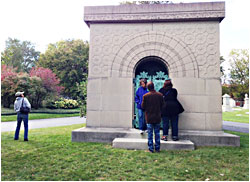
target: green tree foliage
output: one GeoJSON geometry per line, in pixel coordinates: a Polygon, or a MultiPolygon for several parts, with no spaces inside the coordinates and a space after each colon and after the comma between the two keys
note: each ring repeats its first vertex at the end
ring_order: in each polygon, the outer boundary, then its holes
{"type": "Polygon", "coordinates": [[[15,100],[15,93],[18,91],[24,91],[26,96],[30,102],[32,106],[32,108],[36,108],[37,109],[41,106],[42,102],[46,97],[49,93],[47,92],[43,86],[43,84],[41,78],[37,77],[31,77],[26,73],[19,73],[14,76],[8,77],[5,78],[2,82],[2,92],[1,90],[2,102],[3,106],[9,108],[11,104],[13,104],[15,100]]]}
{"type": "Polygon", "coordinates": [[[16,70],[11,67],[5,65],[0,66],[2,70],[1,79],[1,100],[3,107],[9,108],[11,104],[13,104],[15,100],[15,93],[18,91],[24,91],[26,96],[29,100],[33,108],[37,109],[42,106],[42,101],[48,98],[53,98],[57,97],[60,92],[63,89],[57,85],[61,81],[56,78],[55,74],[52,73],[52,71],[46,68],[32,68],[30,74],[25,73],[21,72],[17,73],[15,72],[16,70]]]}
{"type": "Polygon", "coordinates": [[[77,100],[80,106],[80,116],[82,117],[84,117],[82,116],[86,114],[86,110],[87,94],[87,79],[86,81],[82,81],[79,85],[79,83],[77,83],[77,100]]]}
{"type": "Polygon", "coordinates": [[[63,87],[58,86],[60,82],[60,78],[59,80],[56,76],[50,69],[41,67],[33,67],[30,72],[30,76],[32,77],[35,76],[41,78],[43,84],[42,85],[46,90],[49,93],[53,94],[54,96],[58,95],[62,92],[63,88],[63,87]]]}
{"type": "Polygon", "coordinates": [[[42,106],[42,101],[52,93],[47,92],[47,91],[43,85],[43,80],[41,78],[34,76],[33,77],[29,77],[29,84],[28,97],[31,104],[33,108],[37,109],[42,106]]]}
{"type": "Polygon", "coordinates": [[[49,94],[43,86],[43,82],[41,78],[34,76],[35,77],[31,77],[26,73],[20,73],[22,74],[18,74],[17,79],[18,80],[16,86],[17,86],[17,90],[15,91],[24,91],[26,96],[31,104],[32,108],[38,109],[42,104],[42,102],[46,97],[49,94]]]}
{"type": "Polygon", "coordinates": [[[221,76],[220,80],[221,78],[221,83],[224,84],[225,84],[226,80],[226,76],[228,75],[225,74],[225,70],[223,66],[223,63],[226,61],[223,56],[220,56],[220,68],[221,76]]]}
{"type": "Polygon", "coordinates": [[[57,76],[61,80],[60,85],[64,87],[64,95],[70,98],[77,99],[77,84],[87,79],[88,62],[88,58],[89,46],[88,42],[85,42],[81,40],[66,40],[64,41],[60,41],[54,44],[50,44],[47,49],[45,53],[40,56],[38,63],[38,65],[42,67],[51,69],[57,76]]]}
{"type": "Polygon", "coordinates": [[[17,84],[18,80],[17,78],[17,74],[13,68],[5,65],[2,65],[1,68],[1,104],[5,107],[9,108],[12,103],[13,105],[13,103],[15,99],[15,93],[17,89],[17,84]]]}
{"type": "Polygon", "coordinates": [[[39,57],[40,54],[41,53],[36,51],[34,46],[31,42],[27,41],[21,41],[17,39],[8,38],[8,39],[6,42],[6,47],[4,51],[4,52],[1,53],[1,63],[6,65],[11,66],[16,69],[17,72],[29,72],[30,69],[35,66],[36,63],[39,57]]]}
{"type": "Polygon", "coordinates": [[[222,87],[222,95],[229,94],[231,98],[234,98],[233,89],[234,88],[230,86],[232,85],[227,84],[223,84],[222,87]]]}
{"type": "Polygon", "coordinates": [[[234,96],[241,100],[245,100],[244,99],[246,92],[249,96],[249,50],[247,49],[233,49],[230,53],[230,60],[231,64],[230,79],[231,77],[230,83],[232,91],[234,96]]]}

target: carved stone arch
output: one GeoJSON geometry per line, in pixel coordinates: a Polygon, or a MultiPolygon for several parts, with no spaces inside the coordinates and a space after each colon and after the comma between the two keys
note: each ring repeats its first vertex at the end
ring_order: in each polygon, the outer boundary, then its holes
{"type": "Polygon", "coordinates": [[[162,32],[149,31],[140,33],[133,36],[127,41],[123,43],[120,49],[115,56],[112,62],[111,67],[111,77],[117,76],[122,77],[132,77],[134,70],[134,68],[138,61],[147,56],[156,56],[162,58],[168,66],[169,70],[169,74],[175,77],[186,77],[186,76],[199,78],[199,72],[198,65],[194,55],[186,43],[173,37],[168,36],[162,32]]]}
{"type": "MultiPolygon", "coordinates": [[[[159,62],[157,63],[161,65],[165,67],[161,69],[163,70],[160,70],[159,74],[161,74],[161,72],[168,75],[169,77],[169,65],[163,58],[156,56],[149,55],[149,56],[142,57],[139,61],[135,62],[135,66],[133,68],[133,72],[132,77],[135,78],[136,76],[137,73],[138,75],[138,71],[135,70],[139,69],[137,68],[141,66],[141,64],[145,63],[145,60],[148,60],[146,61],[151,60],[148,62],[159,62]]],[[[130,76],[131,78],[131,75],[130,76]]]]}
{"type": "Polygon", "coordinates": [[[119,76],[125,76],[124,72],[128,74],[128,76],[131,76],[131,72],[132,74],[134,73],[134,69],[139,60],[140,60],[145,57],[153,56],[161,58],[162,60],[168,68],[170,76],[178,77],[177,73],[182,71],[184,74],[184,70],[182,70],[182,67],[178,67],[178,66],[175,61],[174,63],[172,60],[173,60],[171,56],[165,52],[160,50],[148,49],[145,50],[135,55],[132,59],[127,61],[127,63],[130,65],[126,66],[126,65],[121,66],[121,69],[123,68],[127,70],[121,70],[122,75],[119,76]]]}

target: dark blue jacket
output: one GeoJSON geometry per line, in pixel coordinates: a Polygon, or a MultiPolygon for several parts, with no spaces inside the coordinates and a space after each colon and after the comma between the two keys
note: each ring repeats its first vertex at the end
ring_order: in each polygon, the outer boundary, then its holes
{"type": "Polygon", "coordinates": [[[135,103],[137,104],[137,108],[140,109],[142,109],[141,104],[142,104],[143,96],[144,95],[147,93],[148,93],[148,92],[147,88],[144,88],[140,86],[136,92],[135,99],[135,103]]]}

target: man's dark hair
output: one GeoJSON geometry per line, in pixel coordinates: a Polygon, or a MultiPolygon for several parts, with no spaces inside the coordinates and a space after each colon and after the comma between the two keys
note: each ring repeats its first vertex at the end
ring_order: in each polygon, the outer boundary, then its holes
{"type": "Polygon", "coordinates": [[[155,90],[154,89],[154,83],[152,82],[148,82],[147,87],[149,91],[155,90]]]}

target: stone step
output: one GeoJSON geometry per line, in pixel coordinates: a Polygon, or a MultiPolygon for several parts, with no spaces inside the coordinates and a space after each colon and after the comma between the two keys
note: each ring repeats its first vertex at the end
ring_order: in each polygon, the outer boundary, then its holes
{"type": "MultiPolygon", "coordinates": [[[[148,141],[147,139],[131,138],[115,138],[112,143],[112,146],[115,148],[129,149],[146,150],[148,149],[148,141]]],[[[161,150],[194,150],[195,148],[195,147],[194,143],[189,140],[170,141],[162,141],[161,139],[161,150]]]]}
{"type": "MultiPolygon", "coordinates": [[[[98,128],[84,127],[72,131],[72,142],[99,142],[108,143],[112,144],[112,141],[116,138],[131,138],[146,139],[147,141],[147,135],[146,133],[142,135],[141,135],[139,130],[135,129],[113,128],[98,128]]],[[[240,137],[238,136],[223,132],[224,131],[199,131],[183,130],[179,130],[179,136],[180,140],[188,140],[192,141],[195,145],[196,146],[235,146],[239,147],[240,145],[240,137]]],[[[171,139],[170,133],[169,135],[168,139],[171,139]]],[[[162,132],[161,130],[161,134],[162,136],[162,132]]]]}

